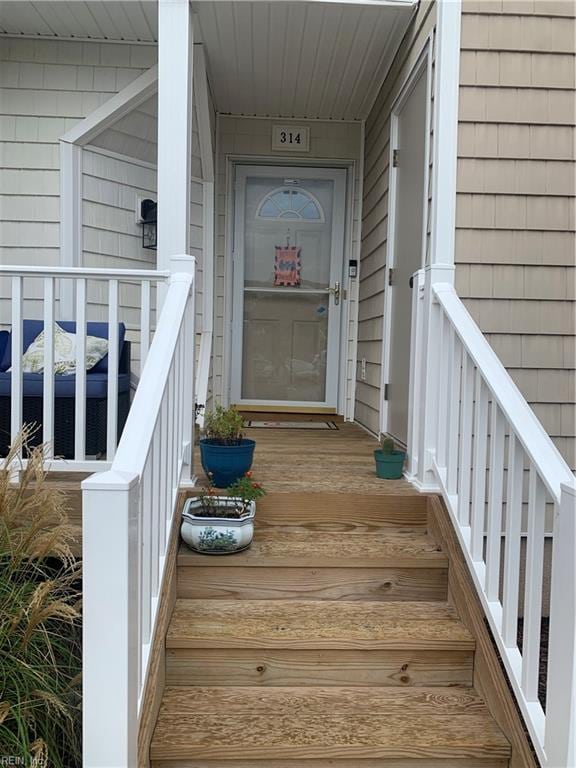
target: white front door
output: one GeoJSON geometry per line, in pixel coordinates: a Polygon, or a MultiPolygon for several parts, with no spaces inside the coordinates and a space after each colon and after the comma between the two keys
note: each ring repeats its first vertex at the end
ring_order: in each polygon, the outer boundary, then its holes
{"type": "Polygon", "coordinates": [[[342,278],[345,216],[346,171],[336,169],[254,166],[236,166],[235,224],[233,270],[233,310],[231,402],[244,405],[333,408],[337,408],[341,313],[343,297],[342,278]]]}

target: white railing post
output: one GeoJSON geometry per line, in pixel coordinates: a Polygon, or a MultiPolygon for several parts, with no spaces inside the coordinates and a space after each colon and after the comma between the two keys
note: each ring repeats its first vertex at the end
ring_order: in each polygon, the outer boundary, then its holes
{"type": "Polygon", "coordinates": [[[424,293],[425,274],[423,270],[419,270],[413,275],[412,294],[410,366],[408,425],[408,443],[407,450],[408,454],[407,473],[408,477],[415,478],[418,472],[419,452],[419,410],[422,376],[424,293]]]}
{"type": "Polygon", "coordinates": [[[418,455],[418,473],[417,482],[422,489],[435,490],[439,488],[434,469],[434,463],[438,440],[438,400],[440,395],[439,388],[439,353],[440,325],[442,316],[441,309],[435,296],[435,291],[444,284],[451,289],[454,271],[453,266],[439,264],[426,267],[425,278],[422,341],[423,345],[421,365],[419,416],[420,429],[418,455]]]}
{"type": "MultiPolygon", "coordinates": [[[[193,477],[193,458],[195,407],[195,363],[196,349],[195,326],[195,280],[191,287],[184,318],[184,371],[182,400],[183,404],[182,411],[183,442],[184,448],[184,462],[181,477],[183,483],[191,482],[193,477]]],[[[196,261],[195,257],[187,255],[172,256],[169,263],[169,269],[172,274],[169,282],[179,281],[178,273],[195,274],[196,266],[196,261]]]]}
{"type": "Polygon", "coordinates": [[[90,477],[82,482],[83,502],[83,738],[84,768],[136,768],[137,759],[138,709],[138,518],[140,489],[137,474],[111,471],[90,477]]]}
{"type": "Polygon", "coordinates": [[[551,593],[545,742],[544,747],[547,758],[547,766],[576,766],[576,550],[576,482],[562,484],[560,505],[556,509],[554,530],[551,593]]]}

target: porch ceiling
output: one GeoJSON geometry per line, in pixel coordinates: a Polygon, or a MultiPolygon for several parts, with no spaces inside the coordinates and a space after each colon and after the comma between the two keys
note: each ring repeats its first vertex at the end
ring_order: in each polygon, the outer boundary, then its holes
{"type": "Polygon", "coordinates": [[[384,3],[276,0],[268,2],[246,0],[241,2],[199,0],[193,4],[197,15],[199,36],[205,45],[210,80],[216,107],[219,112],[249,115],[341,119],[364,119],[368,114],[411,18],[415,3],[410,0],[400,0],[384,3]]]}
{"type": "Polygon", "coordinates": [[[29,36],[89,38],[97,39],[153,42],[157,39],[158,25],[156,0],[38,0],[11,0],[0,3],[0,34],[25,35],[29,36]]]}

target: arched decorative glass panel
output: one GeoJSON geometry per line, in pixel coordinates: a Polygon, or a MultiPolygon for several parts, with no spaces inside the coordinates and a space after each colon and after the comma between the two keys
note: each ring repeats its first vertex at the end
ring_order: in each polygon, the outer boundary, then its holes
{"type": "Polygon", "coordinates": [[[299,219],[311,222],[325,222],[324,212],[318,200],[310,193],[304,190],[282,187],[269,192],[260,203],[257,209],[256,218],[271,220],[294,219],[299,219]]]}

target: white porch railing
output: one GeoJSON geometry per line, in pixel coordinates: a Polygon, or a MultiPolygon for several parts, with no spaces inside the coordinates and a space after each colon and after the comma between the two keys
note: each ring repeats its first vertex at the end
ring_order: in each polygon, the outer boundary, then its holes
{"type": "Polygon", "coordinates": [[[450,284],[425,282],[425,272],[416,273],[413,297],[411,410],[409,472],[422,488],[440,487],[521,710],[542,766],[549,768],[571,768],[576,765],[576,496],[574,476],[450,284]],[[542,602],[547,509],[550,513],[548,527],[553,538],[546,709],[539,701],[542,602]],[[519,603],[523,599],[523,641],[518,648],[519,603]],[[524,586],[522,596],[521,567],[522,537],[526,537],[524,586]]]}
{"type": "MultiPolygon", "coordinates": [[[[110,465],[117,450],[118,405],[119,333],[109,333],[109,343],[106,410],[106,452],[99,460],[86,454],[86,409],[87,375],[84,362],[86,343],[86,320],[106,321],[109,329],[118,328],[121,321],[130,326],[130,339],[139,345],[140,366],[144,365],[149,350],[153,320],[153,287],[168,280],[169,272],[142,270],[113,270],[93,268],[44,268],[16,266],[0,266],[0,283],[5,284],[3,295],[8,297],[11,309],[4,319],[4,327],[12,333],[10,431],[12,439],[19,433],[24,420],[23,400],[22,347],[23,318],[43,320],[45,332],[44,369],[51,372],[54,364],[54,323],[60,321],[76,321],[77,338],[74,404],[74,454],[72,459],[63,460],[54,454],[55,418],[55,379],[53,375],[43,375],[42,418],[42,439],[46,446],[46,459],[50,470],[79,471],[97,471],[110,465]]],[[[6,432],[9,426],[3,423],[0,428],[6,432]]]]}
{"type": "Polygon", "coordinates": [[[194,395],[194,258],[181,257],[171,260],[172,271],[163,308],[122,437],[110,470],[83,481],[83,563],[84,579],[83,672],[84,768],[112,768],[136,766],[139,716],[171,534],[177,510],[178,489],[182,480],[190,480],[192,459],[194,395]]]}

